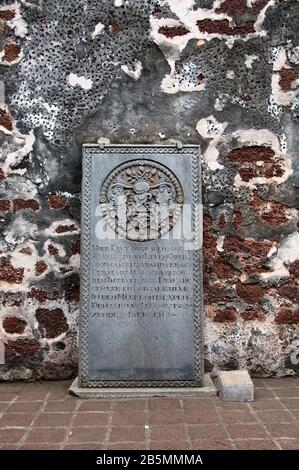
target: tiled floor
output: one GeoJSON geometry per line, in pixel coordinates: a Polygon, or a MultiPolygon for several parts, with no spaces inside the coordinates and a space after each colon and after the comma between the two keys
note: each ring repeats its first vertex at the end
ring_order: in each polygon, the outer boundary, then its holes
{"type": "Polygon", "coordinates": [[[186,450],[225,449],[299,449],[299,379],[287,378],[283,379],[255,379],[256,400],[251,403],[226,403],[217,398],[191,398],[179,399],[173,398],[94,400],[80,400],[68,395],[69,382],[61,382],[0,384],[0,449],[132,449],[186,450]]]}

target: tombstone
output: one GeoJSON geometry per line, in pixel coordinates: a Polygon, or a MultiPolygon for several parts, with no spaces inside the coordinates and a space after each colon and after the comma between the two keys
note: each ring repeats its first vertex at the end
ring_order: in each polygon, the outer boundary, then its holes
{"type": "MultiPolygon", "coordinates": [[[[81,397],[86,397],[162,395],[182,391],[186,394],[195,394],[204,385],[202,332],[201,243],[202,224],[199,150],[197,146],[101,145],[85,144],[83,150],[81,265],[80,354],[79,375],[71,388],[72,392],[81,397]]],[[[211,395],[216,394],[209,383],[211,395]]]]}

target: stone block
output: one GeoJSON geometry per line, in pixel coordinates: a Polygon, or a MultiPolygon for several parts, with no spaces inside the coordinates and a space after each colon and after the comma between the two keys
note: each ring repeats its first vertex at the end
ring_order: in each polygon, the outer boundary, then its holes
{"type": "Polygon", "coordinates": [[[254,401],[254,386],[249,374],[247,370],[235,370],[233,371],[219,371],[217,376],[219,389],[219,394],[221,399],[225,401],[254,401]]]}

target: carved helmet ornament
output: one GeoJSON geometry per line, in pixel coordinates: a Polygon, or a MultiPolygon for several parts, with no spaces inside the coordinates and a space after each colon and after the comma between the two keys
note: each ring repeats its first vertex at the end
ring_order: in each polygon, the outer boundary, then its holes
{"type": "Polygon", "coordinates": [[[107,177],[102,186],[100,196],[100,207],[106,222],[119,235],[130,240],[139,241],[145,241],[159,238],[171,230],[180,217],[183,203],[183,193],[181,185],[175,175],[163,165],[154,161],[143,159],[126,162],[115,168],[107,177]]]}

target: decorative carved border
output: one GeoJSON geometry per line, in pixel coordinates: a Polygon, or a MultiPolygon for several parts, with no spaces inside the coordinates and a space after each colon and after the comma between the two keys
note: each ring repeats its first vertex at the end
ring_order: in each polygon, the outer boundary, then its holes
{"type": "Polygon", "coordinates": [[[179,148],[175,146],[157,146],[153,145],[143,146],[139,145],[133,146],[120,145],[102,146],[94,144],[85,144],[83,148],[83,167],[82,200],[81,218],[82,222],[81,241],[81,254],[80,311],[79,334],[80,353],[79,370],[79,385],[84,388],[130,388],[171,387],[178,388],[202,386],[204,374],[203,363],[203,352],[202,329],[203,325],[202,316],[202,277],[201,273],[202,257],[199,244],[201,228],[199,206],[201,199],[200,159],[198,146],[190,145],[179,148]],[[192,155],[192,223],[195,236],[195,242],[198,247],[193,252],[193,267],[194,285],[198,288],[194,289],[193,315],[194,319],[194,366],[195,380],[132,380],[112,381],[88,380],[88,332],[89,310],[89,278],[88,274],[89,262],[90,228],[90,217],[91,209],[90,205],[91,183],[91,162],[95,155],[111,153],[126,154],[132,155],[137,154],[188,154],[192,155]]]}

